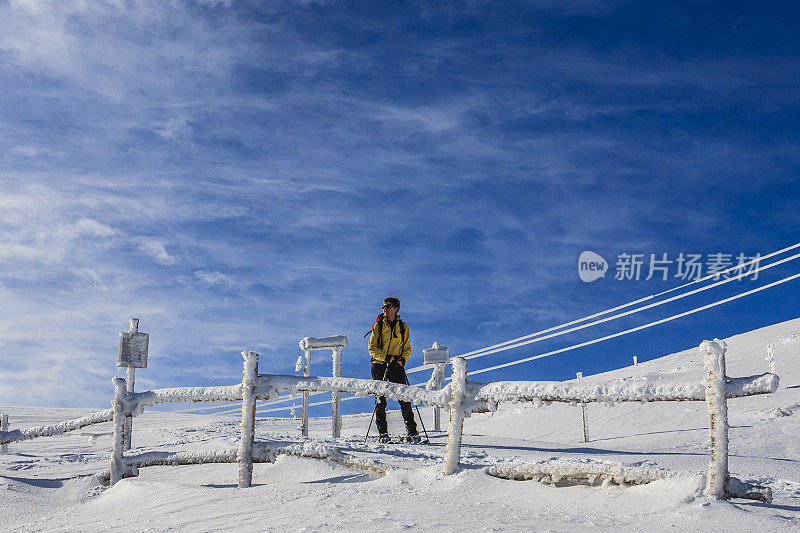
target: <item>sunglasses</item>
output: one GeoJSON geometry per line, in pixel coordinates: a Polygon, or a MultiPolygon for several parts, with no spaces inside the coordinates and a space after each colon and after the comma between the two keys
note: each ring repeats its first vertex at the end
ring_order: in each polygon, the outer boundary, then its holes
{"type": "Polygon", "coordinates": [[[386,309],[393,308],[394,306],[390,304],[384,304],[382,307],[382,309],[386,309]]]}

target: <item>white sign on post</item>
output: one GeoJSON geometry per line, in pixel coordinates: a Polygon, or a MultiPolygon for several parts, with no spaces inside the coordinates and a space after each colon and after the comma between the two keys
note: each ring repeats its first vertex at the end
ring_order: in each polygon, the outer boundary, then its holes
{"type": "Polygon", "coordinates": [[[449,348],[441,345],[437,342],[434,342],[432,348],[427,349],[423,349],[423,360],[424,364],[447,363],[450,361],[450,353],[449,348]]]}
{"type": "MultiPolygon", "coordinates": [[[[424,364],[430,364],[434,365],[432,376],[430,382],[435,390],[440,390],[444,381],[444,370],[445,366],[450,360],[450,351],[448,347],[442,346],[439,342],[434,342],[431,348],[427,349],[423,349],[423,360],[424,364]]],[[[439,407],[434,407],[434,430],[441,431],[441,413],[439,407]]]]}
{"type": "Polygon", "coordinates": [[[147,368],[147,362],[149,343],[149,334],[138,332],[138,319],[131,319],[129,332],[119,332],[118,357],[117,367],[140,368],[147,368]]]}

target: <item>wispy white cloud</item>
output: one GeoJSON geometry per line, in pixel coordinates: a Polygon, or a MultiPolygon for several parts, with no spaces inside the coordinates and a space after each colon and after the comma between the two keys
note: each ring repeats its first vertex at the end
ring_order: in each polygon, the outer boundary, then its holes
{"type": "Polygon", "coordinates": [[[210,270],[197,270],[194,274],[201,284],[208,287],[219,286],[225,287],[233,285],[233,280],[228,276],[218,271],[210,270]]]}
{"type": "Polygon", "coordinates": [[[166,248],[167,242],[163,239],[151,237],[135,237],[133,240],[141,253],[154,259],[163,265],[175,265],[178,261],[178,257],[169,253],[166,248]]]}
{"type": "Polygon", "coordinates": [[[169,119],[165,122],[157,125],[154,130],[157,135],[167,140],[174,141],[186,139],[191,133],[191,129],[188,123],[187,119],[174,117],[169,119]]]}

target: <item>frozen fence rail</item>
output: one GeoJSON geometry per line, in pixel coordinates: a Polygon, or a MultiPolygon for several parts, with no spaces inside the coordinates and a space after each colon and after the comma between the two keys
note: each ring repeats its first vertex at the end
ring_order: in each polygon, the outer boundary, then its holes
{"type": "Polygon", "coordinates": [[[60,435],[82,428],[89,425],[111,422],[114,414],[112,409],[101,410],[78,418],[64,421],[49,425],[26,428],[9,431],[0,431],[0,445],[4,446],[10,443],[25,441],[40,437],[60,435]]]}
{"type": "Polygon", "coordinates": [[[242,401],[241,384],[227,386],[187,387],[167,388],[141,392],[127,395],[127,401],[130,406],[135,406],[136,410],[164,403],[223,402],[242,401]]]}
{"type": "MultiPolygon", "coordinates": [[[[333,446],[308,443],[290,444],[255,442],[252,451],[252,457],[253,463],[273,463],[278,455],[287,455],[332,461],[347,467],[383,474],[387,472],[388,468],[373,460],[357,458],[342,452],[333,446]]],[[[170,466],[218,463],[238,463],[238,448],[230,448],[225,450],[197,452],[167,452],[155,451],[125,455],[123,463],[123,477],[138,476],[138,469],[150,466],[170,466]]],[[[110,479],[110,471],[106,471],[101,477],[110,479]]]]}
{"type": "MultiPolygon", "coordinates": [[[[244,360],[242,383],[223,387],[194,387],[161,389],[137,393],[127,392],[123,378],[115,378],[115,396],[113,406],[114,435],[110,475],[111,484],[133,473],[137,467],[153,464],[192,464],[200,462],[239,462],[239,487],[247,487],[251,485],[253,463],[265,460],[265,444],[255,441],[255,401],[275,399],[282,392],[346,392],[361,396],[374,395],[447,409],[451,412],[443,474],[454,474],[459,468],[463,420],[472,413],[492,411],[502,402],[640,402],[663,401],[706,401],[709,410],[711,442],[707,494],[718,499],[735,496],[769,500],[768,490],[744,484],[729,476],[727,466],[727,398],[770,393],[778,389],[779,377],[771,373],[741,378],[726,378],[725,373],[725,342],[716,340],[703,342],[699,349],[704,358],[706,374],[703,380],[689,379],[685,381],[661,380],[657,377],[640,377],[635,381],[612,381],[598,384],[554,382],[509,381],[484,384],[467,381],[467,359],[453,358],[453,379],[444,389],[432,391],[417,387],[369,379],[258,374],[258,354],[253,351],[242,352],[244,360]],[[201,401],[242,401],[241,441],[237,451],[212,452],[196,455],[188,454],[124,456],[122,434],[125,417],[141,415],[144,408],[161,403],[179,403],[201,401]]],[[[292,448],[283,449],[282,453],[324,457],[350,466],[363,467],[363,461],[343,455],[337,448],[328,446],[313,453],[292,448]]]]}
{"type": "MultiPolygon", "coordinates": [[[[492,406],[502,402],[511,401],[586,403],[591,402],[644,402],[667,401],[706,401],[706,387],[703,381],[680,383],[660,383],[652,375],[637,383],[629,383],[618,381],[596,384],[555,382],[537,382],[509,381],[484,384],[469,382],[468,389],[475,394],[472,412],[484,412],[493,410],[492,406]]],[[[738,378],[728,378],[724,386],[727,399],[774,392],[779,382],[778,376],[768,373],[753,376],[738,378]]]]}

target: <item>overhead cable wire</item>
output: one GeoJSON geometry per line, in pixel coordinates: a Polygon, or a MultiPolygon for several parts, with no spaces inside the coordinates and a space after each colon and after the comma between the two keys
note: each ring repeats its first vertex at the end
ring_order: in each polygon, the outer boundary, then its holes
{"type": "MultiPolygon", "coordinates": [[[[468,356],[466,359],[472,359],[548,339],[620,318],[649,309],[699,293],[729,282],[736,281],[737,277],[731,277],[703,287],[643,306],[585,324],[532,339],[524,341],[501,348],[468,356]]],[[[754,272],[754,274],[800,257],[799,253],[763,266],[754,272]]]]}
{"type": "Polygon", "coordinates": [[[697,308],[662,319],[612,334],[592,340],[580,343],[556,350],[497,365],[483,369],[468,372],[468,375],[479,374],[534,360],[590,345],[634,332],[690,315],[761,291],[795,279],[800,277],[799,273],[768,284],[697,308]]]}
{"type": "MultiPolygon", "coordinates": [[[[654,294],[575,320],[507,341],[459,355],[467,358],[480,357],[481,352],[494,353],[522,345],[516,343],[564,328],[623,309],[684,288],[736,270],[741,270],[745,267],[786,252],[793,249],[800,247],[800,242],[763,256],[760,256],[749,261],[703,277],[670,289],[654,294]],[[507,346],[513,344],[515,346],[507,346]]],[[[423,365],[407,369],[407,374],[423,370],[427,367],[423,365]]],[[[756,272],[765,269],[757,267],[756,272]]],[[[754,273],[749,271],[747,275],[754,273]]],[[[779,263],[773,263],[772,266],[779,263]]]]}

